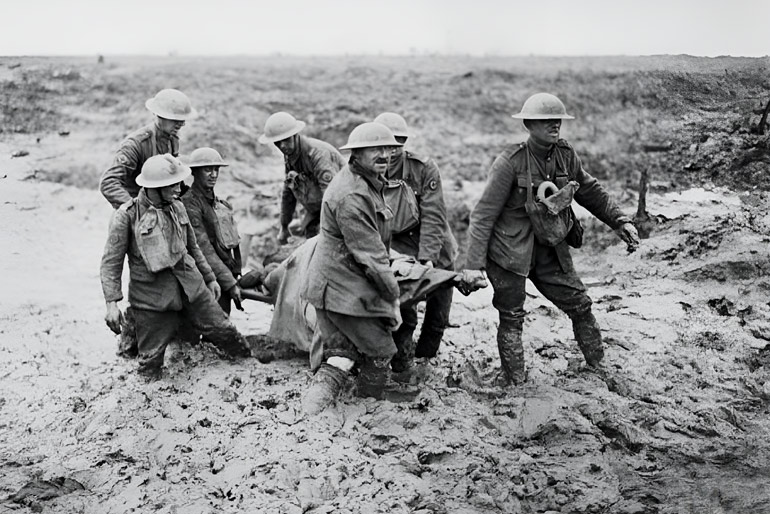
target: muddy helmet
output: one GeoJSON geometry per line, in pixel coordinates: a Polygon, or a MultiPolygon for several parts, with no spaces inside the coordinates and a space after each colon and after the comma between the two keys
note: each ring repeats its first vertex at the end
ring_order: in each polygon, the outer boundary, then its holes
{"type": "Polygon", "coordinates": [[[306,126],[305,122],[297,120],[290,114],[286,112],[277,112],[268,117],[265,123],[264,130],[264,134],[257,139],[261,144],[266,144],[278,142],[297,134],[306,126]]]}
{"type": "Polygon", "coordinates": [[[574,116],[567,114],[564,104],[554,95],[547,93],[538,93],[531,96],[526,100],[519,113],[512,115],[514,119],[531,120],[554,119],[574,119],[574,116]]]}
{"type": "Polygon", "coordinates": [[[185,94],[178,90],[174,89],[163,89],[157,93],[154,97],[147,100],[145,106],[154,114],[162,118],[177,121],[184,121],[197,116],[197,111],[193,108],[189,99],[185,94]]]}
{"type": "Polygon", "coordinates": [[[399,137],[409,137],[408,129],[406,121],[401,115],[391,112],[384,112],[377,116],[374,121],[385,125],[390,128],[394,136],[399,137]]]}
{"type": "Polygon", "coordinates": [[[146,160],[142,167],[140,175],[136,177],[136,182],[139,186],[147,188],[159,188],[169,186],[182,181],[191,175],[191,170],[178,159],[170,154],[161,154],[153,156],[146,160]]]}
{"type": "Polygon", "coordinates": [[[187,160],[187,165],[191,168],[210,166],[230,166],[224,162],[219,152],[212,148],[208,147],[201,147],[196,149],[192,152],[187,160]]]}
{"type": "Polygon", "coordinates": [[[349,136],[348,143],[340,148],[342,150],[349,150],[363,148],[386,146],[386,147],[403,146],[403,144],[396,141],[392,132],[386,125],[376,122],[367,122],[359,125],[352,130],[349,136]]]}

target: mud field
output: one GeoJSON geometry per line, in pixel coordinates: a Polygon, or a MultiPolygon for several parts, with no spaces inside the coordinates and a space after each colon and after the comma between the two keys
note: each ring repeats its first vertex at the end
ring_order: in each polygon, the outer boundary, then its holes
{"type": "MultiPolygon", "coordinates": [[[[770,98],[769,59],[677,58],[538,59],[392,58],[171,60],[0,58],[0,431],[0,512],[89,513],[509,513],[708,514],[770,512],[770,255],[770,140],[757,132],[758,112],[770,98]],[[408,146],[434,157],[441,166],[455,230],[461,242],[490,161],[507,143],[523,139],[523,129],[509,117],[528,95],[543,89],[559,94],[577,119],[563,129],[591,172],[602,179],[628,213],[636,212],[641,172],[650,174],[646,228],[651,235],[633,255],[606,229],[586,217],[586,245],[572,255],[593,299],[608,351],[604,371],[586,370],[567,317],[531,289],[524,339],[529,378],[527,385],[503,390],[481,387],[499,366],[490,289],[456,299],[438,358],[418,361],[420,396],[407,402],[360,400],[346,391],[337,407],[309,420],[298,410],[309,376],[306,356],[279,349],[236,364],[221,361],[206,347],[175,346],[167,354],[168,378],[148,385],[137,378],[131,362],[116,357],[116,339],[103,322],[104,308],[98,273],[111,208],[95,188],[121,137],[152,119],[142,103],[164,86],[184,90],[202,115],[182,130],[182,156],[201,145],[217,147],[234,164],[216,188],[243,210],[251,204],[264,220],[250,256],[253,267],[274,251],[282,162],[278,152],[255,141],[268,114],[287,109],[308,123],[307,132],[340,146],[351,128],[385,110],[403,112],[415,133],[408,146]],[[50,486],[32,492],[22,486],[43,481],[50,486]]],[[[243,332],[255,337],[268,331],[271,307],[251,302],[233,318],[243,332]]]]}

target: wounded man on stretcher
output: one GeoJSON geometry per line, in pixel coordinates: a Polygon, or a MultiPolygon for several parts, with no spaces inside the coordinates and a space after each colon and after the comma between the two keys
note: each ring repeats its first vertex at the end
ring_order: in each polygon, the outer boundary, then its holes
{"type": "MultiPolygon", "coordinates": [[[[314,237],[308,240],[292,252],[290,256],[276,266],[269,267],[262,271],[253,271],[246,274],[239,281],[243,298],[274,304],[274,311],[268,337],[294,346],[298,350],[309,352],[311,368],[316,369],[322,363],[323,345],[319,333],[316,329],[316,317],[315,308],[301,297],[299,293],[301,286],[305,281],[309,263],[315,251],[318,237],[314,237]]],[[[405,305],[418,302],[437,289],[444,287],[457,287],[465,296],[472,291],[486,286],[486,282],[469,283],[463,280],[463,274],[422,265],[413,257],[401,254],[391,250],[391,267],[398,282],[400,291],[400,304],[405,305]]]]}

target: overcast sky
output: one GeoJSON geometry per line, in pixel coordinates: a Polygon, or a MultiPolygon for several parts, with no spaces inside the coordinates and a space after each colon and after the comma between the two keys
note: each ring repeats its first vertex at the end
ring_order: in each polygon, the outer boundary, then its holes
{"type": "Polygon", "coordinates": [[[185,55],[272,54],[276,53],[305,55],[441,53],[485,55],[634,55],[669,54],[759,56],[770,55],[770,0],[571,0],[532,1],[506,0],[290,0],[286,1],[240,0],[3,0],[0,9],[0,55],[177,54],[185,55]]]}

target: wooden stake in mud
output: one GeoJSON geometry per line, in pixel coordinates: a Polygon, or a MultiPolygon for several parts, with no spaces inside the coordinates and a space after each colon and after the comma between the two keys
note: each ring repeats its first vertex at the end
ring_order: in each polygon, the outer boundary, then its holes
{"type": "Polygon", "coordinates": [[[765,107],[762,114],[757,130],[759,135],[764,135],[764,131],[767,120],[768,114],[770,111],[770,100],[769,100],[765,107]]]}
{"type": "Polygon", "coordinates": [[[634,217],[634,223],[638,231],[640,238],[645,239],[649,238],[654,221],[647,211],[646,208],[646,196],[648,191],[649,175],[649,165],[642,170],[639,184],[638,195],[638,206],[637,211],[634,217]]]}

